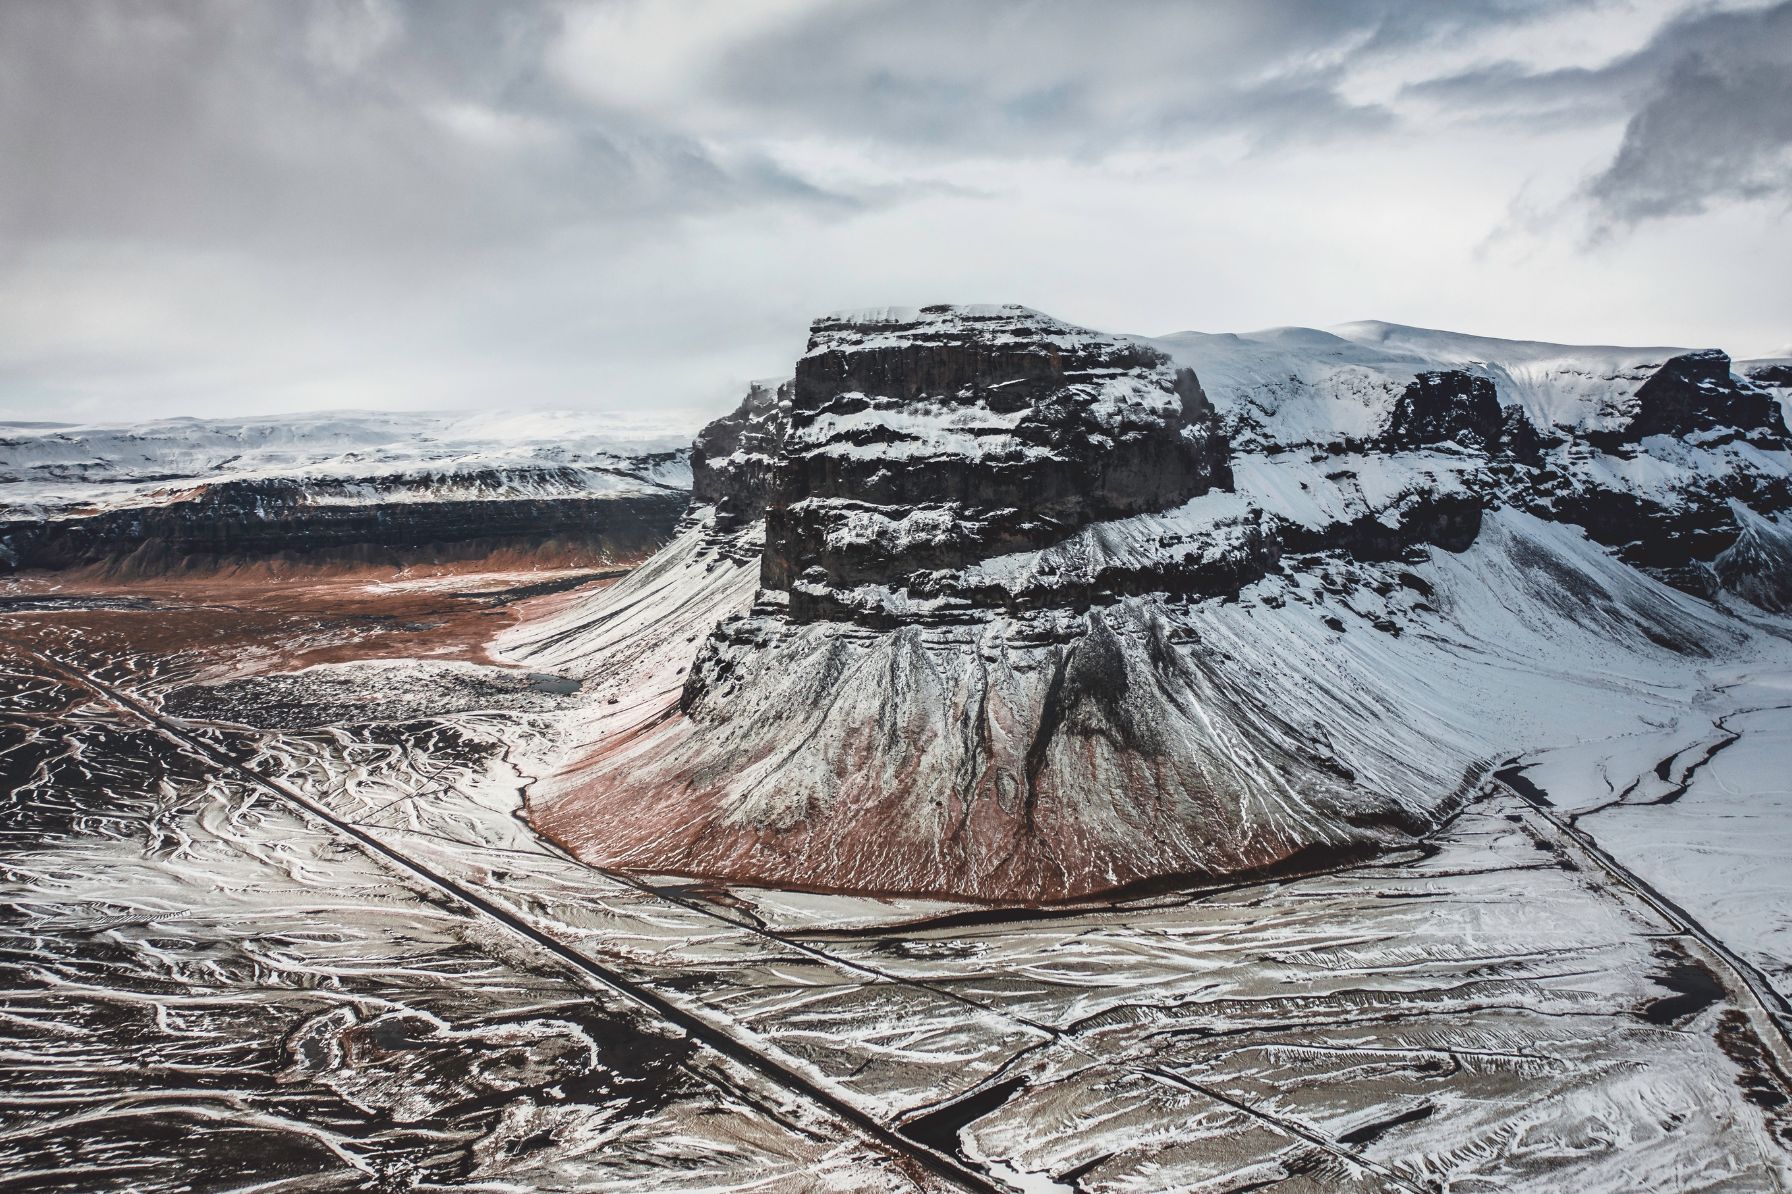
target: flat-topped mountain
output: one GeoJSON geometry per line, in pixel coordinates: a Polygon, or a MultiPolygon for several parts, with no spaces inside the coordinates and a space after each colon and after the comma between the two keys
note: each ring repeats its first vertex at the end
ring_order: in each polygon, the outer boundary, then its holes
{"type": "Polygon", "coordinates": [[[686,432],[583,412],[526,412],[488,415],[334,412],[227,420],[173,419],[126,425],[0,425],[0,570],[89,566],[128,576],[269,562],[410,564],[485,558],[504,551],[539,562],[578,563],[639,560],[665,540],[685,509],[690,481],[686,432]]]}
{"type": "Polygon", "coordinates": [[[935,307],[820,318],[790,382],[759,387],[697,440],[693,510],[679,540],[614,589],[511,642],[525,658],[586,673],[592,702],[559,770],[532,789],[531,819],[592,863],[781,885],[1044,901],[1154,880],[1300,867],[1411,845],[1441,821],[1497,759],[1643,710],[1687,670],[1745,653],[1792,594],[1792,465],[1779,393],[1712,350],[1583,348],[1491,340],[1380,324],[1148,339],[1092,333],[1020,307],[935,307]]]}
{"type": "Polygon", "coordinates": [[[1191,370],[1175,368],[1167,355],[1140,342],[1094,334],[1021,309],[948,308],[839,317],[816,322],[808,352],[797,365],[780,453],[768,479],[764,587],[787,595],[798,619],[853,615],[888,591],[924,596],[937,581],[994,556],[1048,546],[1087,524],[1173,507],[1230,481],[1217,418],[1191,370]]]}

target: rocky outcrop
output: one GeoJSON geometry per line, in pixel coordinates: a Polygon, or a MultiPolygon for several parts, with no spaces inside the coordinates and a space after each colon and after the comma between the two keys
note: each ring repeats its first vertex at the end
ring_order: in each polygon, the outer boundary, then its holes
{"type": "Polygon", "coordinates": [[[1711,560],[1711,572],[1721,587],[1760,608],[1775,613],[1792,613],[1792,528],[1759,516],[1741,503],[1732,506],[1738,532],[1730,543],[1711,560]]]}
{"type": "Polygon", "coordinates": [[[1747,378],[1756,385],[1780,389],[1792,389],[1792,361],[1776,361],[1753,362],[1746,371],[1747,378]]]}
{"type": "Polygon", "coordinates": [[[902,586],[1003,553],[1044,547],[1092,522],[1169,508],[1227,481],[1225,439],[1192,371],[1175,370],[1165,355],[1135,342],[1085,332],[1019,307],[971,311],[945,307],[818,321],[796,373],[788,428],[769,491],[763,584],[790,594],[793,618],[839,617],[852,606],[834,595],[861,586],[902,586]]]}
{"type": "Polygon", "coordinates": [[[737,410],[703,427],[694,441],[691,453],[694,503],[715,508],[714,527],[718,533],[729,533],[759,520],[765,512],[774,462],[779,458],[789,418],[791,383],[753,383],[737,410]]]}
{"type": "Polygon", "coordinates": [[[1635,412],[1622,433],[1622,442],[1634,443],[1650,435],[1740,437],[1765,446],[1785,446],[1788,434],[1777,400],[1763,388],[1731,373],[1731,358],[1720,350],[1704,350],[1671,358],[1635,392],[1635,412]]]}
{"type": "Polygon", "coordinates": [[[1762,523],[1761,542],[1749,543],[1753,516],[1771,519],[1792,511],[1792,477],[1782,464],[1792,443],[1778,401],[1758,384],[1732,374],[1730,358],[1718,350],[1672,356],[1646,377],[1622,406],[1619,427],[1594,429],[1555,442],[1489,488],[1485,499],[1507,501],[1545,517],[1572,523],[1627,562],[1683,590],[1710,598],[1725,590],[1752,602],[1769,595],[1773,586],[1749,579],[1762,559],[1762,544],[1772,539],[1771,522],[1762,523]]]}
{"type": "Polygon", "coordinates": [[[1412,448],[1454,442],[1484,449],[1497,449],[1502,442],[1505,423],[1492,379],[1460,370],[1449,370],[1418,373],[1395,403],[1384,442],[1391,449],[1412,448]]]}
{"type": "MultiPolygon", "coordinates": [[[[697,470],[701,532],[710,544],[760,498],[764,453],[740,448],[749,433],[779,447],[765,492],[764,545],[753,607],[712,627],[695,647],[674,716],[599,743],[568,792],[547,784],[530,811],[536,824],[592,861],[807,886],[1053,900],[1172,874],[1224,874],[1378,848],[1422,830],[1459,777],[1433,773],[1430,805],[1407,805],[1353,785],[1350,769],[1269,708],[1193,635],[1175,610],[1190,601],[1227,600],[1278,569],[1285,543],[1301,530],[1237,498],[1221,420],[1194,373],[1146,344],[1072,327],[1023,308],[934,308],[817,320],[778,425],[762,395],[702,433],[697,470]]],[[[1396,559],[1434,540],[1459,549],[1474,539],[1480,508],[1459,497],[1414,492],[1396,517],[1367,520],[1342,536],[1365,558],[1396,559]]]]}

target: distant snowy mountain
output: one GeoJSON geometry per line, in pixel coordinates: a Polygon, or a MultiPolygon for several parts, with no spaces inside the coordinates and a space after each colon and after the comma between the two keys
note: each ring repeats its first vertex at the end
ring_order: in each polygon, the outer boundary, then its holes
{"type": "Polygon", "coordinates": [[[1492,766],[1523,751],[1664,724],[1730,666],[1786,657],[1792,589],[1792,460],[1778,373],[1741,372],[1717,350],[1590,348],[1494,340],[1385,324],[1145,338],[1100,335],[1016,306],[851,312],[819,319],[790,383],[755,388],[739,411],[704,430],[694,451],[695,505],[675,543],[615,588],[509,641],[518,657],[588,676],[583,725],[553,773],[531,789],[532,820],[588,861],[813,888],[1049,900],[1154,880],[1300,867],[1410,843],[1450,813],[1492,766]]]}
{"type": "Polygon", "coordinates": [[[336,412],[230,420],[168,419],[140,424],[0,424],[0,508],[15,515],[32,510],[50,515],[178,496],[185,488],[227,480],[292,480],[318,483],[320,494],[360,482],[375,482],[393,500],[421,500],[433,489],[492,497],[505,492],[506,482],[522,494],[540,487],[539,474],[558,473],[557,489],[576,477],[585,488],[604,491],[631,482],[689,488],[685,453],[693,427],[635,421],[599,412],[557,412],[414,414],[383,412],[336,412]]]}
{"type": "Polygon", "coordinates": [[[689,428],[586,412],[422,414],[349,412],[227,420],[172,419],[133,425],[0,424],[0,565],[57,567],[130,559],[148,568],[253,560],[271,553],[337,552],[362,548],[427,555],[438,545],[500,541],[517,547],[558,535],[584,536],[595,551],[636,555],[658,542],[677,518],[690,485],[689,428]],[[620,537],[608,541],[597,525],[606,513],[616,514],[620,537]]]}

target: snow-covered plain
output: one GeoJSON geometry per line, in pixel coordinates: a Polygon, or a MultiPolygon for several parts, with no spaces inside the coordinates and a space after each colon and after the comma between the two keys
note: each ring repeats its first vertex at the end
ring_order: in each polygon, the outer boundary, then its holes
{"type": "MultiPolygon", "coordinates": [[[[1495,785],[1424,847],[1310,875],[1034,910],[731,887],[589,869],[544,843],[516,815],[539,761],[580,729],[591,708],[672,681],[620,668],[591,673],[586,689],[517,708],[468,708],[463,677],[393,665],[361,668],[359,720],[297,725],[243,677],[179,732],[229,750],[247,769],[230,775],[13,649],[29,644],[153,705],[242,669],[223,648],[169,659],[131,653],[133,621],[203,619],[204,609],[10,615],[0,753],[13,809],[0,863],[13,915],[0,928],[10,975],[3,1172],[42,1189],[359,1189],[860,1191],[952,1188],[623,999],[592,987],[491,920],[453,905],[286,807],[250,775],[288,785],[380,842],[675,1003],[716,1033],[773,1058],[871,1116],[959,1157],[993,1189],[1084,1191],[1780,1190],[1792,1177],[1769,1025],[1701,947],[1517,796],[1495,785]]],[[[567,613],[525,620],[510,640],[569,673],[601,642],[567,613]]],[[[702,553],[673,554],[633,594],[656,633],[680,642],[674,574],[702,553]]],[[[1741,741],[1783,750],[1775,725],[1735,721],[1741,741]]],[[[1758,870],[1751,896],[1785,899],[1785,884],[1758,870]]],[[[739,589],[738,563],[718,562],[718,591],[739,589]]]]}

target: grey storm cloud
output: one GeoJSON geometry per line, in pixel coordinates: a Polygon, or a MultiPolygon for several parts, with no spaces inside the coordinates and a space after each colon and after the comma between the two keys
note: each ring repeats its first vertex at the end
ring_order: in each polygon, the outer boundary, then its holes
{"type": "Polygon", "coordinates": [[[1778,345],[1786,322],[1766,280],[1698,291],[1655,286],[1712,250],[1775,264],[1787,165],[1792,4],[1744,0],[1262,0],[0,0],[0,414],[236,411],[366,403],[717,403],[737,381],[786,368],[811,314],[837,306],[953,300],[1023,301],[1107,326],[1220,327],[1380,316],[1493,330],[1509,311],[1554,337],[1678,339],[1689,316],[1778,345]],[[1475,255],[1517,196],[1572,194],[1616,235],[1593,251],[1558,215],[1516,234],[1582,286],[1555,285],[1547,315],[1523,265],[1475,255]],[[1728,199],[1758,201],[1730,224],[1697,213],[1728,199]]]}
{"type": "MultiPolygon", "coordinates": [[[[1100,158],[1114,151],[1171,147],[1234,135],[1258,147],[1378,135],[1412,119],[1399,106],[1350,98],[1349,71],[1383,56],[1452,43],[1563,12],[1562,0],[1285,0],[1103,0],[877,0],[770,7],[678,82],[701,113],[663,112],[549,68],[570,18],[640,8],[638,1],[471,0],[14,0],[0,7],[0,156],[0,235],[16,242],[105,239],[250,246],[266,252],[479,250],[586,228],[614,234],[636,221],[759,205],[845,209],[900,197],[887,186],[841,194],[762,153],[764,142],[809,137],[929,156],[1100,158]]],[[[1643,52],[1597,71],[1533,73],[1506,62],[1407,89],[1429,99],[1591,115],[1634,114],[1621,151],[1590,191],[1610,212],[1627,219],[1690,210],[1714,193],[1768,194],[1784,182],[1789,3],[1763,13],[1697,15],[1671,24],[1643,52]],[[1688,171],[1718,133],[1725,169],[1688,171]]]]}
{"type": "Polygon", "coordinates": [[[883,139],[902,145],[997,155],[1042,153],[1081,155],[1236,133],[1269,141],[1306,140],[1386,128],[1394,119],[1386,108],[1351,100],[1340,86],[1347,66],[1389,53],[1502,25],[1519,25],[1579,4],[1536,0],[1478,0],[1448,4],[1386,0],[1209,0],[1106,0],[1098,4],[1059,0],[872,0],[818,7],[740,43],[707,84],[738,111],[797,130],[883,139]]]}
{"type": "Polygon", "coordinates": [[[1588,121],[1616,114],[1626,119],[1614,157],[1594,172],[1582,190],[1602,222],[1627,226],[1652,218],[1702,213],[1713,201],[1728,199],[1792,201],[1792,1],[1740,11],[1694,10],[1666,23],[1641,48],[1599,67],[1534,72],[1517,62],[1501,62],[1407,87],[1406,95],[1438,101],[1483,119],[1588,121]]]}
{"type": "Polygon", "coordinates": [[[1792,204],[1792,2],[1762,12],[1712,16],[1687,29],[1691,46],[1675,47],[1671,31],[1654,46],[1661,63],[1659,76],[1628,123],[1615,159],[1589,183],[1588,193],[1618,221],[1632,222],[1651,217],[1699,213],[1715,198],[1775,198],[1783,205],[1792,204]]]}
{"type": "Polygon", "coordinates": [[[1345,99],[1338,86],[1344,62],[1415,42],[1533,18],[1558,6],[1491,0],[1458,5],[1355,0],[1064,3],[1060,0],[890,0],[821,6],[752,26],[686,85],[730,114],[734,129],[670,127],[649,110],[605,102],[544,68],[567,15],[626,1],[566,6],[538,0],[282,0],[14,0],[0,7],[0,155],[15,166],[0,177],[0,232],[15,237],[109,237],[213,240],[284,247],[486,243],[570,226],[752,203],[847,203],[737,143],[742,126],[761,136],[815,133],[951,153],[1099,155],[1109,149],[1239,132],[1273,142],[1362,132],[1390,124],[1386,109],[1345,99]]]}
{"type": "Polygon", "coordinates": [[[20,240],[109,238],[257,246],[260,251],[348,250],[393,253],[448,244],[471,249],[559,228],[760,201],[810,201],[826,197],[750,154],[725,163],[687,136],[573,97],[541,67],[560,25],[557,7],[538,2],[491,4],[466,0],[398,4],[369,0],[132,0],[128,3],[15,0],[0,7],[0,160],[0,235],[20,240]]]}

